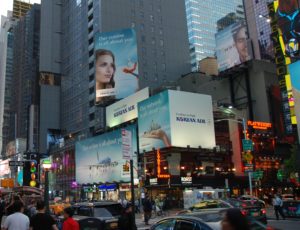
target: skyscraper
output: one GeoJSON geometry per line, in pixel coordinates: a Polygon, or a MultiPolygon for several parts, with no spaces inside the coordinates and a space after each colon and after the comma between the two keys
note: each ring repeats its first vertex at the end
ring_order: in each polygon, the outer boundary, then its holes
{"type": "Polygon", "coordinates": [[[268,3],[273,0],[248,0],[244,1],[245,7],[245,12],[248,24],[249,36],[252,41],[254,53],[254,58],[259,59],[270,60],[274,58],[273,47],[272,42],[270,38],[271,30],[268,8],[268,3]]]}
{"type": "Polygon", "coordinates": [[[238,19],[245,18],[244,15],[243,0],[233,0],[229,1],[225,0],[185,0],[186,12],[188,29],[188,33],[190,46],[190,55],[193,72],[194,71],[198,70],[198,62],[204,58],[209,57],[215,56],[215,50],[216,44],[215,39],[215,35],[218,30],[226,25],[229,25],[232,20],[234,21],[238,19]],[[218,26],[218,21],[219,21],[219,27],[218,26]]]}
{"type": "Polygon", "coordinates": [[[146,86],[154,87],[171,84],[181,75],[190,71],[190,63],[189,59],[187,29],[184,1],[180,0],[147,1],[143,0],[113,0],[109,1],[89,0],[63,1],[60,9],[53,10],[57,6],[53,1],[45,0],[42,4],[42,14],[48,15],[42,18],[41,25],[46,25],[45,31],[42,27],[41,52],[41,71],[46,65],[43,58],[53,64],[52,68],[48,65],[47,71],[61,74],[61,128],[65,134],[73,133],[87,137],[97,130],[105,128],[105,108],[95,106],[94,53],[94,35],[98,32],[107,32],[127,28],[134,28],[137,34],[139,71],[139,81],[141,89],[146,86]],[[61,35],[61,47],[58,38],[57,43],[61,48],[61,57],[55,53],[51,38],[55,38],[61,35]],[[56,56],[55,62],[48,58],[56,56]],[[50,44],[50,48],[42,47],[48,45],[50,44]],[[49,21],[54,22],[49,25],[49,21]]]}
{"type": "Polygon", "coordinates": [[[1,20],[0,37],[0,48],[1,52],[0,59],[0,153],[3,153],[8,142],[14,138],[14,114],[12,111],[12,94],[13,72],[13,46],[14,36],[12,32],[12,29],[15,22],[12,17],[12,12],[8,11],[8,17],[2,16],[1,20]]]}
{"type": "Polygon", "coordinates": [[[31,10],[32,4],[22,1],[18,0],[14,0],[13,3],[13,18],[17,19],[22,17],[25,16],[25,15],[30,8],[31,10]]]}
{"type": "Polygon", "coordinates": [[[39,46],[40,28],[40,5],[34,4],[24,17],[20,18],[13,30],[14,37],[13,58],[13,95],[14,101],[12,110],[16,113],[16,119],[17,123],[16,134],[17,138],[28,138],[29,119],[30,105],[37,105],[39,100],[38,83],[39,46]]]}

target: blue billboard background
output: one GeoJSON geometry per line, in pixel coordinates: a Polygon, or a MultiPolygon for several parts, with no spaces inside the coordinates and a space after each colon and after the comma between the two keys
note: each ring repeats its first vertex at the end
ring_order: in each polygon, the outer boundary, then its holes
{"type": "MultiPolygon", "coordinates": [[[[129,162],[123,159],[122,158],[122,140],[121,129],[119,129],[108,133],[77,142],[75,147],[76,171],[76,182],[80,184],[93,183],[100,183],[119,182],[121,181],[126,182],[130,182],[130,171],[123,171],[125,165],[129,168],[129,162]]],[[[133,153],[137,151],[136,125],[131,125],[124,128],[132,133],[132,149],[133,153]]],[[[132,154],[135,166],[137,161],[135,154],[132,154]]]]}
{"type": "Polygon", "coordinates": [[[153,96],[139,103],[138,104],[138,115],[139,137],[139,148],[140,152],[153,150],[151,148],[162,148],[170,146],[171,134],[170,122],[169,99],[169,95],[167,90],[161,93],[153,96]]]}
{"type": "MultiPolygon", "coordinates": [[[[111,86],[104,89],[114,88],[114,92],[112,96],[116,99],[121,99],[126,97],[138,91],[139,87],[138,68],[138,62],[136,32],[132,28],[109,32],[99,33],[101,32],[95,33],[95,55],[98,50],[107,50],[112,52],[115,58],[115,65],[116,69],[114,75],[115,86],[111,86]]],[[[98,90],[102,90],[97,88],[97,83],[96,86],[96,95],[98,90]]],[[[102,99],[96,98],[100,101],[102,99]]],[[[97,68],[96,71],[97,74],[97,68]]]]}

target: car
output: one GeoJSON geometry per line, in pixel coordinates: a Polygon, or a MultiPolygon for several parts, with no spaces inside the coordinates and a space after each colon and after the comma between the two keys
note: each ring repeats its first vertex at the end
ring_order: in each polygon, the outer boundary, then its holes
{"type": "Polygon", "coordinates": [[[219,199],[213,199],[211,200],[203,200],[201,201],[189,208],[189,210],[193,211],[196,210],[200,210],[213,209],[221,209],[234,207],[231,204],[223,200],[219,199]]]}
{"type": "MultiPolygon", "coordinates": [[[[184,214],[187,216],[193,216],[199,218],[205,223],[212,227],[214,229],[220,229],[221,227],[221,223],[223,219],[227,209],[222,209],[224,210],[217,210],[203,211],[199,211],[191,212],[184,214]]],[[[275,228],[270,227],[251,217],[247,217],[250,227],[251,230],[270,230],[275,228]]]]}
{"type": "Polygon", "coordinates": [[[189,230],[219,230],[220,228],[220,223],[219,225],[211,224],[204,223],[200,218],[192,216],[175,216],[171,217],[167,217],[160,220],[151,227],[150,230],[178,230],[182,229],[189,230]]]}
{"type": "Polygon", "coordinates": [[[262,200],[254,196],[248,195],[243,195],[238,198],[238,199],[247,201],[254,200],[259,202],[265,207],[266,206],[265,201],[262,200]]]}
{"type": "Polygon", "coordinates": [[[95,229],[99,230],[114,229],[118,229],[118,223],[121,215],[122,209],[122,205],[116,202],[104,201],[102,202],[98,202],[88,203],[90,202],[75,203],[72,207],[74,210],[74,214],[73,218],[79,223],[81,229],[95,229]]]}
{"type": "Polygon", "coordinates": [[[295,196],[292,194],[282,194],[282,199],[283,201],[288,200],[288,201],[293,200],[295,200],[295,196]]]}
{"type": "Polygon", "coordinates": [[[242,201],[237,199],[233,199],[232,198],[225,200],[229,203],[235,208],[239,208],[241,210],[242,214],[246,216],[251,219],[262,222],[262,223],[267,224],[267,220],[266,211],[263,206],[262,203],[256,200],[246,200],[242,201]]]}

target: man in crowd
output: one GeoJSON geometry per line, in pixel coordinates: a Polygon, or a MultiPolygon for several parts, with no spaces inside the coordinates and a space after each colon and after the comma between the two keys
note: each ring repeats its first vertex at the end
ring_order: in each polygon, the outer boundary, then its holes
{"type": "Polygon", "coordinates": [[[15,212],[7,217],[5,221],[2,229],[5,230],[29,230],[29,218],[25,215],[23,214],[24,210],[24,205],[22,201],[18,200],[13,203],[13,209],[15,212]]]}

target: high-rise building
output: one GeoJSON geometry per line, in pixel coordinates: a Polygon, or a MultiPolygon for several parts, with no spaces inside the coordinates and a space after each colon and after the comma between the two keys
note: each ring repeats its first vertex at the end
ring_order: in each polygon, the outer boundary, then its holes
{"type": "MultiPolygon", "coordinates": [[[[38,81],[39,59],[39,49],[40,27],[40,5],[34,4],[24,17],[20,18],[13,30],[14,37],[13,58],[14,63],[13,68],[13,95],[14,101],[13,106],[13,110],[16,114],[16,138],[28,138],[30,122],[30,115],[33,110],[29,108],[33,105],[38,105],[39,100],[38,81]]],[[[34,145],[38,146],[38,142],[36,139],[34,145]]],[[[36,132],[39,130],[35,127],[36,132]]],[[[37,122],[35,122],[35,123],[37,127],[37,122]]]]}
{"type": "Polygon", "coordinates": [[[0,57],[0,154],[4,153],[6,145],[10,140],[14,139],[14,114],[12,111],[12,102],[13,67],[13,48],[14,34],[12,33],[12,29],[15,22],[12,17],[12,12],[8,11],[7,17],[3,16],[1,17],[0,40],[0,48],[1,52],[0,57]]]}
{"type": "Polygon", "coordinates": [[[243,0],[233,0],[229,1],[225,0],[185,0],[187,21],[188,28],[188,32],[190,47],[190,55],[192,67],[192,71],[198,70],[198,62],[204,58],[209,57],[215,56],[215,47],[216,49],[215,35],[217,31],[229,25],[232,21],[236,21],[238,19],[245,19],[244,13],[243,0]]]}
{"type": "Polygon", "coordinates": [[[17,19],[22,17],[25,16],[28,10],[31,9],[32,5],[32,4],[22,1],[18,0],[14,0],[13,3],[13,18],[17,19]]]}
{"type": "Polygon", "coordinates": [[[171,84],[183,74],[190,71],[190,60],[189,62],[187,27],[184,1],[180,0],[149,1],[143,0],[114,0],[108,1],[90,0],[62,1],[61,9],[55,9],[60,7],[52,1],[46,0],[42,4],[42,14],[48,17],[43,16],[41,23],[46,29],[42,26],[41,43],[41,71],[47,71],[61,75],[61,129],[66,134],[81,134],[86,137],[105,127],[105,111],[103,107],[95,106],[94,55],[94,35],[98,32],[106,32],[128,28],[134,28],[137,34],[139,71],[139,83],[141,88],[146,86],[155,87],[171,84]],[[61,46],[61,56],[57,53],[61,46]],[[59,44],[59,35],[63,45],[59,44]],[[44,60],[49,61],[52,65],[47,64],[44,60]],[[54,46],[55,41],[59,47],[54,46]],[[54,37],[57,41],[50,40],[54,37]]]}
{"type": "Polygon", "coordinates": [[[270,60],[274,58],[273,47],[272,42],[270,38],[271,30],[268,7],[268,3],[273,1],[271,0],[244,0],[245,8],[245,12],[247,20],[249,35],[250,39],[252,40],[254,55],[255,58],[258,59],[270,60]]]}

